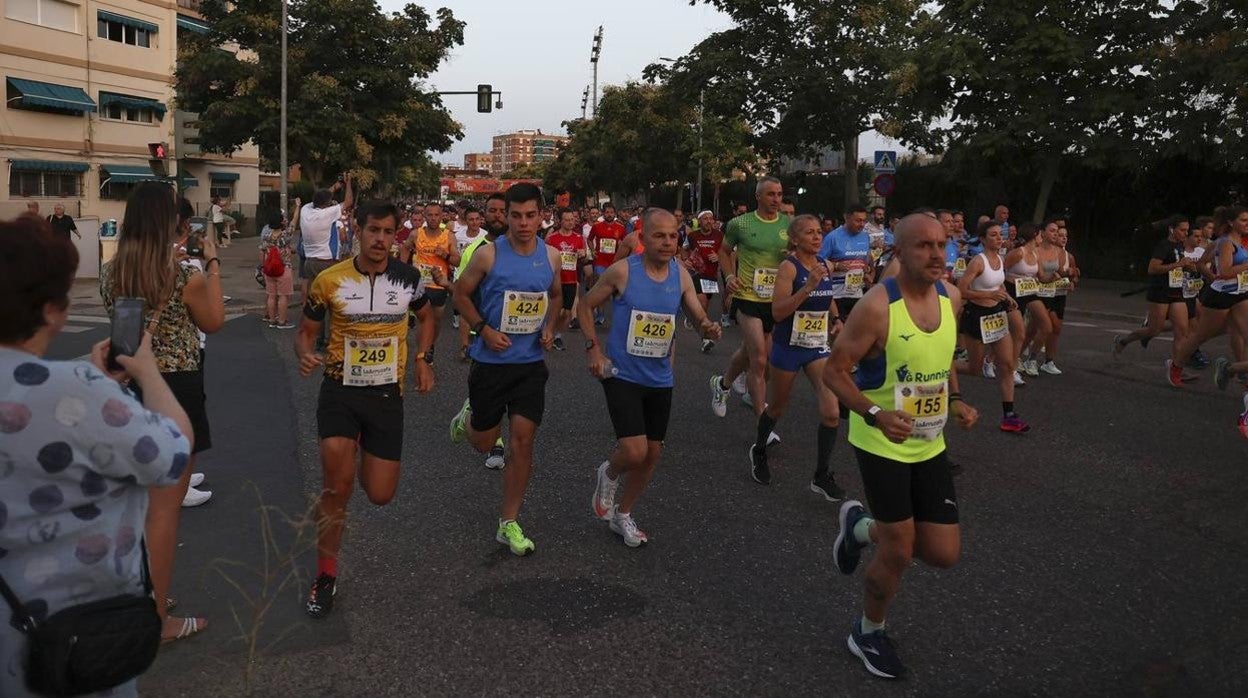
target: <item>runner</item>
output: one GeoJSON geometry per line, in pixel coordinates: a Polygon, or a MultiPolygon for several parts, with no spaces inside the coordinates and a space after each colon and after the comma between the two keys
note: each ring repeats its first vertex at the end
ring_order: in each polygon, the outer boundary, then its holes
{"type": "Polygon", "coordinates": [[[747,388],[757,417],[765,407],[767,362],[774,323],[771,306],[778,267],[786,255],[788,218],[778,212],[782,197],[782,183],[774,177],[763,177],[756,185],[757,211],[733,218],[728,224],[720,254],[726,275],[726,288],[733,296],[743,339],[742,345],[731,357],[725,374],[711,377],[712,409],[717,417],[725,416],[729,386],[742,374],[747,374],[747,388]]]}
{"type": "Polygon", "coordinates": [[[1049,324],[1049,331],[1043,343],[1036,339],[1030,353],[1037,356],[1043,350],[1045,361],[1038,366],[1038,370],[1050,375],[1061,375],[1062,371],[1055,365],[1065,311],[1066,293],[1071,285],[1071,272],[1069,268],[1069,256],[1063,248],[1061,243],[1064,220],[1056,219],[1046,224],[1040,236],[1040,242],[1037,253],[1040,268],[1038,278],[1039,284],[1037,295],[1043,305],[1049,324]]]}
{"type": "MultiPolygon", "coordinates": [[[[456,245],[460,258],[451,280],[457,279],[465,268],[471,255],[469,250],[486,241],[486,236],[481,229],[483,218],[482,214],[477,208],[467,207],[464,212],[465,229],[455,235],[456,245]]],[[[463,362],[468,362],[469,334],[469,329],[466,324],[459,322],[458,311],[452,306],[453,315],[452,324],[457,331],[460,342],[460,357],[463,362]]]]}
{"type": "Polygon", "coordinates": [[[1068,228],[1060,227],[1057,234],[1057,245],[1060,250],[1060,260],[1058,270],[1060,276],[1055,283],[1055,298],[1045,304],[1050,307],[1050,318],[1053,323],[1053,331],[1044,349],[1047,361],[1039,369],[1053,375],[1060,375],[1061,371],[1057,367],[1054,362],[1058,354],[1058,347],[1064,322],[1064,315],[1069,294],[1076,288],[1080,277],[1080,272],[1075,257],[1067,251],[1068,237],[1068,228]]]}
{"type": "MultiPolygon", "coordinates": [[[[1195,330],[1174,344],[1171,359],[1167,360],[1167,379],[1173,387],[1183,387],[1182,368],[1199,346],[1213,337],[1224,328],[1229,330],[1233,347],[1239,352],[1248,336],[1248,304],[1241,302],[1248,299],[1248,249],[1244,249],[1248,232],[1248,209],[1238,206],[1221,208],[1219,222],[1226,233],[1213,246],[1214,261],[1212,265],[1213,281],[1204,288],[1200,300],[1204,311],[1195,330]]],[[[1242,356],[1236,355],[1237,360],[1244,360],[1242,356]]]]}
{"type": "MultiPolygon", "coordinates": [[[[591,285],[595,283],[597,278],[615,261],[617,245],[626,235],[625,226],[616,219],[616,210],[614,204],[607,203],[602,206],[602,221],[592,222],[587,243],[588,247],[594,256],[593,269],[593,276],[587,281],[591,285]]],[[[597,311],[594,317],[594,325],[601,326],[605,323],[605,318],[601,311],[597,311]]]]}
{"type": "MultiPolygon", "coordinates": [[[[710,298],[720,292],[719,281],[719,254],[723,241],[723,233],[714,226],[714,214],[710,211],[703,211],[698,214],[698,227],[687,234],[685,264],[691,273],[694,286],[703,311],[709,313],[710,298]]],[[[702,353],[708,353],[715,345],[715,339],[703,338],[701,347],[702,353]]],[[[727,317],[728,309],[726,305],[722,305],[721,328],[723,324],[722,319],[727,317]]],[[[726,294],[721,294],[721,304],[725,303],[726,294]]]]}
{"type": "Polygon", "coordinates": [[[865,233],[866,219],[866,209],[859,205],[850,205],[845,212],[845,223],[824,238],[819,255],[833,264],[832,280],[837,308],[841,317],[847,317],[864,293],[864,289],[874,281],[874,266],[871,254],[871,238],[865,233]]]}
{"type": "MultiPolygon", "coordinates": [[[[1205,283],[1203,265],[1207,249],[1203,240],[1203,233],[1209,219],[1203,217],[1197,219],[1189,229],[1188,234],[1184,241],[1183,256],[1195,263],[1195,269],[1184,269],[1183,297],[1188,310],[1189,327],[1195,327],[1198,323],[1200,310],[1197,300],[1205,283]]],[[[1191,368],[1203,369],[1208,367],[1210,362],[1198,347],[1193,353],[1187,364],[1191,368]]]]}
{"type": "MultiPolygon", "coordinates": [[[[1022,343],[1015,347],[1018,370],[1032,377],[1039,376],[1038,364],[1029,356],[1024,356],[1024,351],[1033,341],[1043,344],[1052,328],[1046,306],[1039,295],[1041,271],[1037,249],[1038,245],[1039,229],[1035,224],[1027,223],[1017,227],[1017,246],[1006,255],[1005,260],[1007,290],[1027,319],[1027,329],[1022,343]]],[[[1001,223],[1003,236],[1005,223],[1001,223]]]]}
{"type": "Polygon", "coordinates": [[[428,353],[433,343],[432,312],[424,297],[424,280],[418,271],[388,255],[401,218],[397,208],[388,202],[370,202],[358,208],[362,245],[361,255],[326,268],[313,280],[295,344],[302,376],[309,376],[318,365],[325,368],[318,401],[317,420],[324,488],[319,497],[317,576],[305,605],[308,615],[323,619],[332,610],[346,509],[356,477],[371,502],[385,506],[395,494],[399,478],[404,426],[402,389],[407,356],[407,309],[414,309],[421,321],[415,375],[416,392],[425,393],[433,388],[434,377],[428,353]],[[314,352],[315,341],[326,318],[332,318],[327,355],[314,352]]]}
{"type": "Polygon", "coordinates": [[[425,206],[426,224],[415,230],[406,243],[409,258],[414,254],[414,264],[421,272],[423,278],[430,279],[426,291],[428,302],[433,307],[434,337],[435,346],[445,312],[449,294],[449,280],[450,269],[458,265],[461,255],[448,225],[440,225],[436,222],[443,217],[440,204],[432,202],[425,206]]]}
{"type": "Polygon", "coordinates": [[[796,215],[796,205],[794,200],[788,197],[784,197],[781,202],[780,213],[791,218],[796,215]]]}
{"type": "Polygon", "coordinates": [[[980,373],[986,346],[994,346],[997,363],[995,375],[1001,394],[1003,414],[1000,429],[1005,432],[1024,433],[1031,429],[1015,412],[1014,343],[1022,340],[1023,325],[1017,304],[1005,289],[1004,262],[998,254],[1002,241],[1000,225],[992,220],[980,225],[978,236],[983,242],[985,250],[972,259],[958,284],[958,288],[965,303],[959,327],[968,355],[966,363],[958,366],[962,373],[980,373]]]}
{"type": "Polygon", "coordinates": [[[849,441],[855,448],[864,488],[874,519],[856,499],[841,504],[840,529],[833,549],[838,570],[849,575],[857,568],[862,549],[874,541],[879,548],[867,567],[863,615],[854,625],[846,644],[873,676],[899,679],[905,668],[885,630],[886,611],[913,556],[938,569],[952,567],[960,555],[957,497],[946,456],[943,429],[951,412],[963,428],[970,428],[978,419],[977,411],[962,400],[952,362],[960,297],[958,290],[943,283],[945,231],[937,220],[922,214],[904,217],[894,232],[902,273],[868,292],[851,316],[834,345],[824,378],[850,413],[849,441]],[[857,384],[851,370],[859,364],[857,384]]]}
{"type": "MultiPolygon", "coordinates": [[[[1177,214],[1167,221],[1167,236],[1156,244],[1148,264],[1147,272],[1151,278],[1146,298],[1149,304],[1148,314],[1145,326],[1125,335],[1114,335],[1113,357],[1119,357],[1124,348],[1136,340],[1146,347],[1149,341],[1163,331],[1166,320],[1170,321],[1175,340],[1174,347],[1176,355],[1188,332],[1187,306],[1183,298],[1184,279],[1187,273],[1197,271],[1196,263],[1182,255],[1183,242],[1187,235],[1189,224],[1186,218],[1177,214]]],[[[1171,360],[1167,359],[1167,378],[1174,387],[1183,387],[1182,368],[1191,354],[1183,356],[1182,362],[1172,365],[1171,360]]]]}
{"type": "Polygon", "coordinates": [[[829,338],[839,331],[841,319],[834,307],[830,263],[817,256],[823,238],[818,218],[812,215],[801,215],[791,221],[787,235],[794,252],[779,264],[772,311],[776,324],[769,360],[770,370],[767,405],[758,417],[755,441],[749,450],[752,479],[767,486],[772,478],[766,448],[774,427],[787,408],[794,382],[799,371],[806,375],[816,393],[820,419],[817,431],[816,468],[809,488],[829,501],[840,501],[845,491],[836,483],[829,466],[839,424],[839,407],[835,396],[822,379],[829,354],[829,338]]]}
{"type": "MultiPolygon", "coordinates": [[[[545,243],[558,251],[560,260],[560,280],[562,288],[562,305],[559,315],[559,326],[566,326],[575,313],[575,304],[577,300],[579,277],[582,267],[592,264],[583,238],[579,232],[575,230],[576,214],[569,209],[559,209],[555,216],[558,228],[546,233],[545,243]]],[[[566,349],[561,333],[555,333],[553,347],[561,352],[566,349]]]]}
{"type": "Polygon", "coordinates": [[[602,382],[617,441],[610,458],[599,466],[592,506],[597,518],[610,521],[610,529],[621,536],[628,547],[639,547],[649,539],[631,518],[631,511],[651,479],[661,453],[670,416],[674,380],[671,355],[679,307],[695,318],[704,337],[718,338],[722,329],[701,310],[690,276],[674,258],[679,248],[676,217],[664,210],[651,207],[643,215],[644,252],[611,265],[586,296],[578,312],[585,335],[589,371],[602,382]],[[613,299],[615,307],[604,354],[591,320],[593,309],[613,299]],[[626,478],[619,500],[615,500],[621,476],[626,478]]]}
{"type": "Polygon", "coordinates": [[[451,423],[451,440],[459,443],[466,439],[478,452],[486,453],[499,442],[503,414],[507,414],[510,448],[503,477],[503,495],[495,539],[517,555],[526,555],[536,548],[516,521],[532,471],[534,436],[544,414],[547,373],[542,350],[551,346],[562,301],[559,252],[537,239],[542,197],[540,188],[526,182],[511,185],[505,196],[508,233],[493,244],[476,248],[463,276],[456,282],[455,302],[464,320],[478,335],[469,352],[473,360],[468,379],[468,398],[451,423]]]}
{"type": "Polygon", "coordinates": [[[1241,361],[1233,363],[1223,357],[1218,357],[1214,363],[1214,372],[1215,384],[1220,390],[1224,390],[1232,378],[1238,378],[1244,385],[1243,403],[1244,407],[1237,420],[1237,426],[1240,433],[1244,438],[1248,438],[1248,361],[1241,361]]]}

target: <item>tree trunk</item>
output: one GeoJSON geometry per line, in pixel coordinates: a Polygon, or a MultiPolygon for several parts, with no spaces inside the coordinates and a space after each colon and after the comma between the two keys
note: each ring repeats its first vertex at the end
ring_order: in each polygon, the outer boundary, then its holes
{"type": "Polygon", "coordinates": [[[720,208],[720,191],[721,183],[717,180],[714,186],[714,199],[713,210],[716,216],[720,215],[719,214],[720,208]]]}
{"type": "Polygon", "coordinates": [[[677,198],[675,208],[677,210],[683,210],[683,201],[685,189],[685,185],[682,181],[678,187],[677,194],[677,198]]]}
{"type": "Polygon", "coordinates": [[[1059,175],[1060,157],[1055,155],[1046,158],[1044,162],[1040,185],[1032,218],[1033,223],[1039,224],[1043,221],[1047,211],[1048,202],[1054,185],[1059,175]]]}
{"type": "Polygon", "coordinates": [[[844,211],[850,206],[858,203],[861,196],[858,178],[858,135],[854,136],[845,140],[843,144],[844,197],[843,206],[840,210],[844,211]]]}

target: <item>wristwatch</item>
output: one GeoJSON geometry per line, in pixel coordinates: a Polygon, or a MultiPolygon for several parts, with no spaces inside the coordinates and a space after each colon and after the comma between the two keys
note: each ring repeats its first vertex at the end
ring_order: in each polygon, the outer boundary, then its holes
{"type": "Polygon", "coordinates": [[[873,405],[866,413],[862,415],[865,423],[870,427],[875,427],[877,422],[876,417],[879,413],[883,411],[881,407],[877,405],[873,405]]]}
{"type": "Polygon", "coordinates": [[[431,356],[427,353],[422,351],[416,354],[415,358],[419,360],[423,360],[427,363],[431,365],[433,364],[433,360],[431,356]]]}
{"type": "Polygon", "coordinates": [[[487,324],[487,320],[482,319],[471,327],[472,332],[479,335],[484,328],[487,324]]]}
{"type": "Polygon", "coordinates": [[[597,346],[596,340],[585,340],[585,351],[589,351],[597,346]]]}

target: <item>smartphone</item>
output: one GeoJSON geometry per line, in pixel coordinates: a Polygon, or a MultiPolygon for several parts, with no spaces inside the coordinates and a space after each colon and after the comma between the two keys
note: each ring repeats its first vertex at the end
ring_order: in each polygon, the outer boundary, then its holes
{"type": "Polygon", "coordinates": [[[193,235],[188,241],[185,249],[188,257],[198,259],[203,259],[204,253],[202,239],[193,235]]]}
{"type": "Polygon", "coordinates": [[[133,356],[139,348],[144,327],[145,299],[122,297],[115,299],[110,339],[110,349],[108,357],[108,366],[110,370],[117,371],[125,370],[115,361],[118,355],[133,356]]]}

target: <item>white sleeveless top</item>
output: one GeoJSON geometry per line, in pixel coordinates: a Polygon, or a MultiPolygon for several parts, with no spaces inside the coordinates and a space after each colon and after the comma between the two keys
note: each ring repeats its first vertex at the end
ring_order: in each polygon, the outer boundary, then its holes
{"type": "Polygon", "coordinates": [[[986,253],[982,253],[978,256],[983,260],[984,270],[971,282],[971,289],[977,291],[993,291],[998,290],[1004,285],[1005,275],[1003,260],[997,258],[998,267],[994,269],[986,253]]]}

